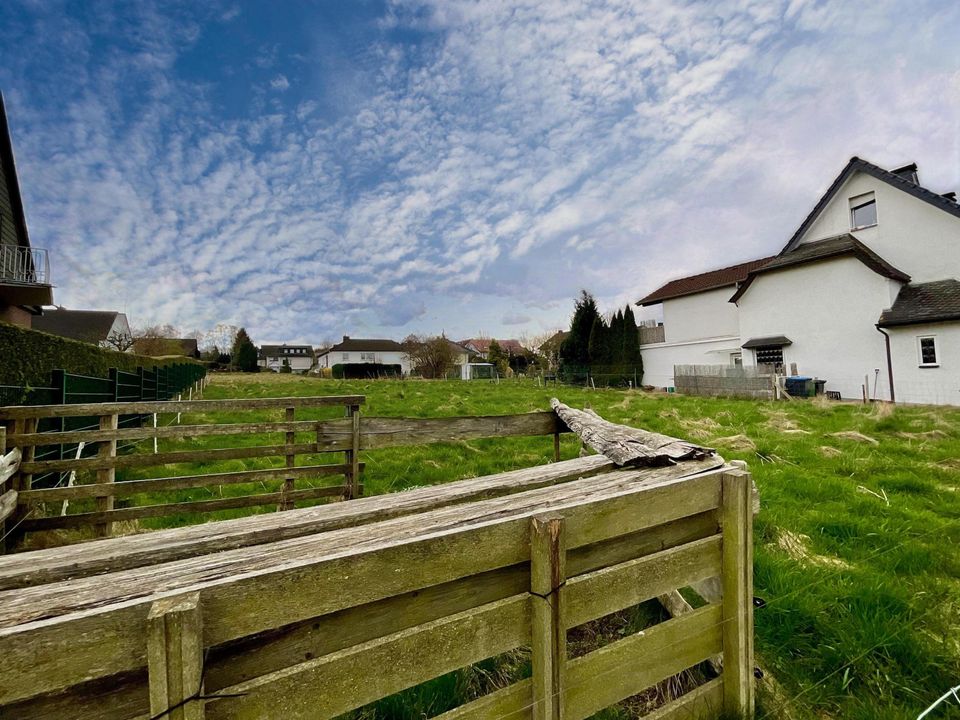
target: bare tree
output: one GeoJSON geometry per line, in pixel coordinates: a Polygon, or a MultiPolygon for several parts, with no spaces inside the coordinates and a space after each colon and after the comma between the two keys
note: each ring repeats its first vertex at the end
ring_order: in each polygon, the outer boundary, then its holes
{"type": "Polygon", "coordinates": [[[133,341],[137,353],[154,357],[181,354],[182,349],[179,343],[172,341],[179,336],[177,329],[169,324],[151,326],[135,331],[133,341]]]}
{"type": "Polygon", "coordinates": [[[135,341],[134,337],[131,333],[117,331],[113,331],[101,342],[104,346],[124,353],[134,347],[135,341]]]}
{"type": "Polygon", "coordinates": [[[412,368],[424,378],[433,379],[440,379],[445,377],[454,364],[455,355],[454,350],[449,340],[442,335],[430,337],[410,335],[403,341],[402,345],[412,368]]]}

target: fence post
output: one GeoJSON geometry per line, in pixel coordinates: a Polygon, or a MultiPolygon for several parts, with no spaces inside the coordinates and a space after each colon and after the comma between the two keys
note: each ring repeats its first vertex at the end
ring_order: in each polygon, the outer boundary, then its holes
{"type": "Polygon", "coordinates": [[[353,499],[359,497],[362,493],[359,474],[360,422],[360,405],[349,405],[347,409],[347,415],[351,421],[351,450],[345,451],[345,464],[350,466],[347,472],[347,486],[344,499],[353,499]]]}
{"type": "Polygon", "coordinates": [[[558,516],[540,516],[532,519],[530,529],[531,565],[530,571],[531,585],[532,634],[531,639],[533,697],[532,720],[561,720],[564,716],[564,680],[566,657],[566,633],[564,617],[565,545],[563,518],[558,516]]]}
{"type": "MultiPolygon", "coordinates": [[[[99,441],[97,459],[116,458],[117,442],[114,438],[113,440],[99,441]]],[[[100,430],[117,430],[119,416],[114,414],[100,416],[99,426],[100,430]]],[[[108,468],[97,470],[97,484],[103,484],[115,482],[115,467],[108,468]]],[[[96,497],[97,511],[102,512],[114,510],[114,495],[96,497]]],[[[112,522],[94,524],[94,533],[96,537],[109,537],[112,532],[112,522]]]]}
{"type": "MultiPolygon", "coordinates": [[[[278,506],[278,510],[288,510],[294,508],[294,502],[288,499],[290,493],[294,491],[295,478],[292,476],[284,479],[281,500],[278,506]]],[[[295,440],[295,433],[292,429],[287,431],[285,437],[287,449],[285,459],[287,468],[293,468],[295,464],[295,455],[293,452],[293,447],[295,440]]],[[[285,420],[288,422],[293,422],[295,418],[295,407],[287,407],[285,411],[285,420]]]]}
{"type": "Polygon", "coordinates": [[[754,657],[753,646],[753,541],[752,486],[750,473],[739,469],[725,472],[722,477],[722,597],[723,684],[724,712],[733,717],[749,720],[754,717],[755,705],[753,674],[754,657]]]}
{"type": "Polygon", "coordinates": [[[198,592],[156,600],[152,605],[147,620],[147,650],[150,714],[155,717],[163,716],[167,720],[203,720],[205,713],[203,700],[184,701],[202,693],[203,653],[202,620],[198,592]]]}

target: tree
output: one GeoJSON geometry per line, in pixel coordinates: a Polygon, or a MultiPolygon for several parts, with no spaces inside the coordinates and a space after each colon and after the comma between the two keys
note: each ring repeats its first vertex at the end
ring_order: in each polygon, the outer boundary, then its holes
{"type": "Polygon", "coordinates": [[[231,352],[231,357],[232,365],[243,372],[257,372],[259,368],[257,364],[257,350],[244,328],[240,328],[236,335],[231,352]]]}
{"type": "Polygon", "coordinates": [[[588,291],[582,289],[580,297],[576,301],[569,334],[560,346],[560,357],[561,363],[579,366],[589,365],[589,341],[594,322],[599,316],[595,299],[588,291]]]}
{"type": "Polygon", "coordinates": [[[594,319],[589,337],[588,348],[588,361],[591,366],[598,365],[606,365],[610,363],[609,341],[611,333],[603,318],[598,315],[594,319]]]}
{"type": "Polygon", "coordinates": [[[181,345],[173,340],[179,336],[177,328],[169,324],[151,326],[135,331],[133,340],[136,353],[156,357],[181,354],[182,350],[181,345]]]}
{"type": "Polygon", "coordinates": [[[493,364],[496,368],[499,375],[506,376],[509,365],[509,355],[494,338],[490,343],[487,355],[487,361],[493,364]]]}
{"type": "Polygon", "coordinates": [[[426,379],[440,379],[445,377],[453,366],[455,360],[453,348],[447,338],[442,334],[438,336],[428,337],[414,335],[410,335],[402,342],[402,346],[413,370],[426,379]]]}
{"type": "Polygon", "coordinates": [[[121,352],[125,352],[133,347],[135,343],[135,339],[132,334],[119,331],[112,331],[103,342],[105,346],[121,352]]]}

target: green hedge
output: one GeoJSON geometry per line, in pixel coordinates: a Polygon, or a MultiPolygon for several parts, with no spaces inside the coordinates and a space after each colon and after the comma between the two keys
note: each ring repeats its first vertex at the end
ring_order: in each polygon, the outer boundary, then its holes
{"type": "Polygon", "coordinates": [[[107,378],[109,367],[134,373],[137,367],[165,366],[196,361],[183,357],[155,358],[103,349],[91,344],[64,338],[7,324],[0,322],[0,385],[44,387],[50,383],[52,369],[63,369],[69,373],[107,378]]]}
{"type": "Polygon", "coordinates": [[[402,377],[402,366],[398,364],[364,363],[334,364],[331,369],[332,377],[336,379],[375,379],[383,377],[402,377]]]}

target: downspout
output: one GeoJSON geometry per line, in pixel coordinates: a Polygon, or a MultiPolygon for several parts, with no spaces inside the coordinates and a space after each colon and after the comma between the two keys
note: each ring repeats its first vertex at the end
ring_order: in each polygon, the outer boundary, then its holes
{"type": "Polygon", "coordinates": [[[885,339],[886,356],[889,382],[890,392],[890,401],[895,403],[894,379],[891,354],[890,341],[890,337],[887,332],[882,329],[878,323],[875,328],[884,335],[885,339]]]}

